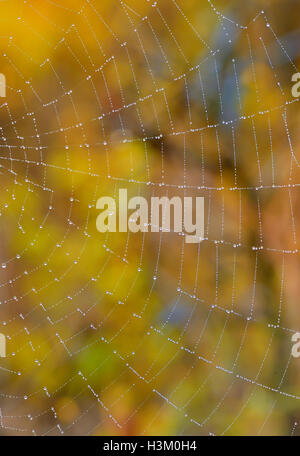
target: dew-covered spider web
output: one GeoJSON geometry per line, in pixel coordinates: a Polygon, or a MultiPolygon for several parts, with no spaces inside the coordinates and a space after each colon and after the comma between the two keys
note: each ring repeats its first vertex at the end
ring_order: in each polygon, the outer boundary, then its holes
{"type": "Polygon", "coordinates": [[[0,359],[0,430],[2,435],[214,435],[299,434],[300,360],[291,356],[291,336],[300,329],[299,304],[299,127],[299,102],[291,93],[291,76],[298,71],[299,39],[297,17],[292,8],[295,2],[268,2],[268,11],[263,11],[263,2],[174,0],[56,0],[11,0],[0,3],[1,72],[6,76],[6,97],[0,99],[0,159],[1,285],[0,330],[6,337],[6,357],[0,359]],[[99,233],[96,228],[96,200],[103,195],[117,197],[120,188],[127,188],[129,196],[205,196],[205,239],[199,244],[187,244],[179,233],[99,233]]]}

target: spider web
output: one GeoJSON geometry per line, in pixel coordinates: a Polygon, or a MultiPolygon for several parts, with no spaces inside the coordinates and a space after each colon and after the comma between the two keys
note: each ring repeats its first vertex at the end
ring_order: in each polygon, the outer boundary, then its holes
{"type": "Polygon", "coordinates": [[[213,2],[149,1],[44,1],[2,2],[2,69],[7,81],[7,97],[1,100],[1,293],[1,330],[7,338],[7,356],[0,362],[0,421],[2,434],[175,435],[296,434],[299,411],[298,362],[291,357],[291,335],[298,330],[297,297],[299,179],[299,163],[296,152],[298,100],[291,97],[290,77],[297,71],[292,53],[276,33],[265,12],[261,10],[246,26],[234,20],[235,13],[224,15],[213,2]],[[97,233],[95,203],[102,194],[117,197],[119,188],[127,188],[130,196],[205,196],[205,240],[199,244],[187,244],[179,233],[97,233]]]}

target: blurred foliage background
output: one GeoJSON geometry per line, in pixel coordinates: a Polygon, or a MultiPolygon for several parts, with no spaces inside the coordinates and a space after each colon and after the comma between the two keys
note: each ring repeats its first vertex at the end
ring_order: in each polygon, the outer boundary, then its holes
{"type": "Polygon", "coordinates": [[[7,78],[7,97],[1,100],[0,118],[1,212],[1,330],[7,337],[7,357],[1,359],[0,380],[1,434],[194,435],[298,434],[300,361],[291,357],[291,335],[300,328],[299,305],[299,102],[291,96],[291,77],[299,62],[299,2],[290,0],[241,1],[157,0],[1,1],[1,71],[7,78]],[[129,195],[205,196],[205,240],[200,244],[185,244],[183,237],[172,233],[99,233],[96,229],[96,201],[101,195],[118,196],[118,188],[127,188],[129,195]]]}

